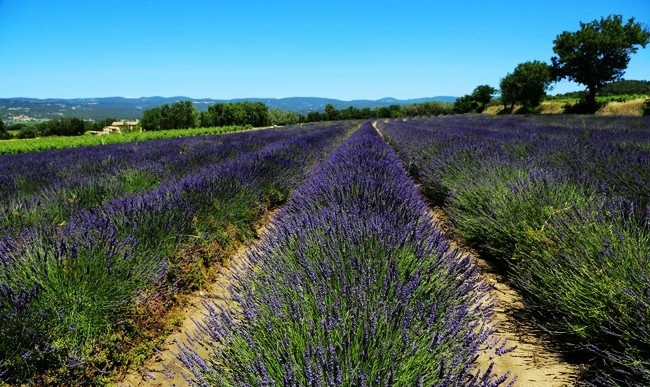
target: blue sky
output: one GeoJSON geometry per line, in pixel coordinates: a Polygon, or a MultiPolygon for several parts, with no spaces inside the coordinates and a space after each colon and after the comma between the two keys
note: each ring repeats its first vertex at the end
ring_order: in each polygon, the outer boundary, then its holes
{"type": "MultiPolygon", "coordinates": [[[[522,62],[533,60],[551,61],[553,40],[560,32],[579,30],[579,24],[612,14],[621,14],[650,26],[650,0],[631,0],[407,1],[377,1],[333,0],[329,1],[185,0],[106,0],[100,1],[0,0],[0,97],[66,98],[120,96],[187,96],[197,98],[216,98],[316,96],[342,99],[413,98],[443,95],[459,96],[470,92],[480,83],[497,87],[500,79],[522,62]]],[[[650,46],[633,56],[625,78],[650,80],[650,50],[650,46]]],[[[555,86],[553,93],[583,89],[580,85],[564,82],[555,86]]]]}

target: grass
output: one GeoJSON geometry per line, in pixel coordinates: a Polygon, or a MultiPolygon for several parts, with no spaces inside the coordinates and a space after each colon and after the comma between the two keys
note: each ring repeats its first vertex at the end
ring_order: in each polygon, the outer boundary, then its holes
{"type": "Polygon", "coordinates": [[[200,128],[177,130],[170,130],[147,132],[137,132],[121,134],[111,134],[103,136],[98,136],[88,135],[67,137],[61,136],[42,137],[33,139],[22,139],[0,140],[0,154],[11,154],[61,149],[122,143],[144,141],[157,139],[189,137],[195,136],[227,133],[251,129],[250,127],[232,126],[225,127],[200,128]]]}
{"type": "MultiPolygon", "coordinates": [[[[642,116],[644,111],[643,109],[644,102],[650,96],[634,95],[624,95],[622,96],[609,96],[597,97],[596,102],[602,105],[595,113],[597,115],[613,115],[636,116],[642,116]]],[[[550,98],[542,102],[538,110],[538,114],[564,114],[567,108],[576,105],[581,101],[577,98],[550,98]]],[[[497,115],[503,110],[503,105],[490,106],[485,110],[484,114],[497,115]]],[[[515,106],[513,113],[517,113],[521,107],[515,106]]]]}

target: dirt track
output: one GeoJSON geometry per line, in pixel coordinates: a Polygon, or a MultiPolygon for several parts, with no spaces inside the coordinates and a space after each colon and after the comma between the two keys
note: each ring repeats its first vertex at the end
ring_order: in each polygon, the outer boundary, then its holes
{"type": "Polygon", "coordinates": [[[235,270],[240,271],[245,270],[247,263],[245,259],[248,250],[261,240],[262,236],[266,233],[267,227],[278,212],[277,209],[268,215],[261,227],[256,230],[257,239],[250,245],[240,247],[237,251],[220,269],[216,281],[201,291],[196,292],[188,297],[183,311],[184,319],[175,332],[168,337],[157,353],[138,370],[127,375],[117,384],[121,387],[144,386],[188,386],[188,382],[184,378],[193,376],[176,357],[178,353],[178,346],[191,344],[198,355],[206,355],[212,351],[209,347],[203,345],[194,338],[202,336],[195,323],[203,321],[209,312],[203,303],[217,304],[231,309],[235,308],[232,296],[228,288],[232,281],[232,275],[235,270]]]}
{"type": "Polygon", "coordinates": [[[495,363],[494,372],[501,375],[509,371],[516,379],[513,385],[522,387],[533,386],[545,386],[554,387],[575,385],[579,371],[579,367],[563,360],[561,354],[551,350],[545,341],[524,321],[518,321],[517,316],[524,307],[521,296],[511,287],[507,284],[504,277],[496,271],[491,263],[481,258],[473,251],[453,239],[452,226],[446,213],[441,208],[436,208],[430,212],[437,227],[441,229],[451,242],[451,247],[469,256],[478,269],[480,274],[490,287],[489,294],[496,302],[494,318],[495,323],[493,336],[502,340],[507,340],[507,347],[517,346],[512,351],[500,356],[493,357],[495,351],[487,351],[478,358],[480,369],[485,370],[491,362],[495,363]]]}

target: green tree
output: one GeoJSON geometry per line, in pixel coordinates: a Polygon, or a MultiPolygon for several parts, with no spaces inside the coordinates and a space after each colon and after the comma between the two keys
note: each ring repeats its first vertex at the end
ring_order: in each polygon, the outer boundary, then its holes
{"type": "Polygon", "coordinates": [[[492,95],[496,93],[496,89],[486,84],[484,85],[477,86],[471,94],[467,94],[459,98],[454,102],[453,111],[460,114],[467,113],[480,113],[484,111],[487,105],[492,99],[492,95]]]}
{"type": "Polygon", "coordinates": [[[161,130],[161,109],[157,107],[157,108],[148,109],[143,112],[143,116],[140,122],[143,130],[148,131],[156,131],[161,130]]]}
{"type": "Polygon", "coordinates": [[[5,139],[7,139],[12,137],[10,133],[9,134],[2,119],[0,119],[0,140],[5,139]]]}
{"type": "Polygon", "coordinates": [[[466,94],[456,99],[454,103],[453,109],[454,113],[462,114],[476,112],[479,106],[477,102],[476,102],[471,95],[466,94]]]}
{"type": "Polygon", "coordinates": [[[516,103],[520,103],[526,111],[539,105],[545,96],[548,89],[552,81],[551,70],[547,64],[540,61],[530,61],[519,64],[511,74],[508,74],[501,80],[500,85],[502,102],[507,109],[509,104],[511,111],[516,103]]]}
{"type": "Polygon", "coordinates": [[[199,114],[191,101],[187,100],[188,101],[182,101],[174,102],[169,108],[169,119],[168,126],[164,129],[185,129],[197,127],[199,122],[199,114]]]}
{"type": "Polygon", "coordinates": [[[20,131],[17,135],[17,138],[21,139],[34,138],[39,137],[40,133],[38,127],[33,125],[25,125],[20,131]]]}
{"type": "Polygon", "coordinates": [[[486,85],[480,85],[475,88],[471,96],[474,101],[478,104],[478,108],[476,109],[479,113],[483,112],[492,99],[493,94],[495,94],[497,90],[489,85],[485,84],[486,85]]]}
{"type": "Polygon", "coordinates": [[[300,118],[298,114],[294,112],[290,112],[279,109],[273,109],[269,111],[270,121],[270,125],[287,125],[294,124],[298,123],[300,118]]]}
{"type": "Polygon", "coordinates": [[[514,74],[509,73],[505,77],[501,79],[500,83],[501,101],[503,104],[505,109],[512,111],[517,101],[517,92],[518,88],[514,74]]]}
{"type": "Polygon", "coordinates": [[[337,120],[339,117],[339,111],[335,108],[333,104],[329,103],[325,106],[324,112],[326,120],[330,121],[337,120]]]}
{"type": "Polygon", "coordinates": [[[595,97],[600,88],[606,84],[621,78],[630,61],[630,55],[637,52],[639,46],[645,47],[650,40],[650,32],[633,18],[629,19],[624,25],[621,15],[611,15],[588,23],[580,23],[580,30],[573,32],[564,31],[555,38],[553,50],[556,55],[551,58],[554,77],[558,79],[567,79],[585,85],[588,91],[585,101],[592,106],[596,106],[595,97]]]}

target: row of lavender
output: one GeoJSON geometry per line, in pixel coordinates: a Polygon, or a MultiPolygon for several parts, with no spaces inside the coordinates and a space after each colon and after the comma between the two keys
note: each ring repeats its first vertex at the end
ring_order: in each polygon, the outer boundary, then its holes
{"type": "Polygon", "coordinates": [[[381,129],[409,167],[410,172],[421,182],[425,193],[433,203],[445,207],[460,235],[470,244],[503,266],[512,282],[518,286],[540,325],[571,347],[588,357],[590,367],[584,378],[597,385],[650,385],[650,166],[650,121],[639,118],[601,118],[448,117],[382,123],[381,129]]]}
{"type": "Polygon", "coordinates": [[[0,194],[4,199],[0,205],[0,234],[11,233],[11,229],[17,229],[42,223],[63,223],[75,210],[97,206],[114,199],[154,189],[160,183],[198,173],[205,167],[223,162],[247,152],[257,151],[267,144],[280,140],[285,136],[291,136],[290,131],[273,130],[217,136],[204,136],[180,139],[157,140],[135,143],[80,148],[63,151],[50,151],[0,157],[0,194]]]}
{"type": "MultiPolygon", "coordinates": [[[[305,175],[311,166],[342,140],[351,127],[347,125],[315,126],[259,132],[256,139],[246,139],[250,134],[219,136],[215,139],[197,139],[183,144],[206,148],[194,160],[212,159],[203,164],[185,165],[193,174],[161,182],[155,188],[131,195],[125,194],[96,207],[75,209],[63,225],[40,223],[0,239],[0,372],[7,381],[26,381],[38,374],[38,383],[57,383],[96,382],[114,366],[130,334],[137,334],[129,316],[134,307],[155,297],[175,292],[188,274],[185,266],[175,261],[192,240],[206,242],[216,238],[245,238],[270,202],[283,200],[305,175]],[[223,156],[211,157],[210,145],[202,146],[203,142],[214,145],[214,152],[231,155],[228,161],[213,163],[223,156]]],[[[80,150],[72,159],[93,155],[93,150],[127,167],[136,170],[139,157],[129,158],[130,150],[116,147],[117,152],[106,154],[106,148],[80,150]]],[[[151,146],[150,158],[158,148],[178,154],[178,139],[170,145],[164,141],[137,146],[151,146]]],[[[183,161],[162,166],[182,167],[189,161],[180,157],[183,161]]],[[[49,152],[54,160],[66,160],[65,156],[49,152]]],[[[49,167],[51,175],[61,174],[54,164],[49,167]]],[[[80,162],[60,169],[69,171],[84,163],[80,162]]],[[[162,159],[179,157],[158,153],[162,159]]],[[[209,267],[214,262],[204,261],[199,265],[209,267]]]]}
{"type": "Polygon", "coordinates": [[[298,190],[277,216],[263,242],[247,256],[250,269],[239,272],[232,290],[238,306],[230,309],[213,305],[209,316],[202,328],[214,350],[213,358],[202,359],[188,347],[182,349],[180,358],[194,374],[193,384],[202,386],[217,385],[293,386],[392,385],[488,386],[501,384],[507,377],[494,375],[489,368],[478,371],[475,363],[478,351],[489,343],[491,305],[484,302],[485,290],[468,258],[450,249],[448,243],[433,225],[426,206],[396,155],[379,136],[370,123],[366,123],[324,161],[298,190]]]}

